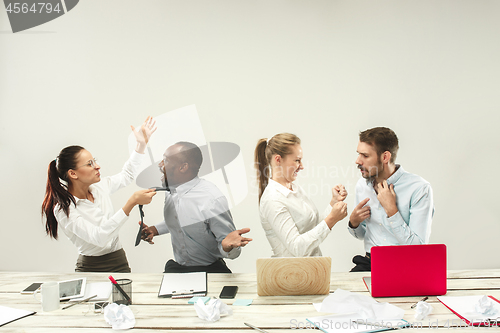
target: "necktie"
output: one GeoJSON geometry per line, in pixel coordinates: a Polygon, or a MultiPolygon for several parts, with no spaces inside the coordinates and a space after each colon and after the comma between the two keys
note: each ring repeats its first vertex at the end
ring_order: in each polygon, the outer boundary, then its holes
{"type": "MultiPolygon", "coordinates": [[[[142,233],[144,226],[143,217],[144,219],[143,205],[139,205],[140,217],[141,215],[141,221],[140,228],[136,237],[135,246],[137,246],[140,244],[142,233]]],[[[170,191],[168,187],[164,188],[159,187],[155,187],[153,188],[157,191],[170,191]]]]}
{"type": "Polygon", "coordinates": [[[135,246],[138,246],[141,240],[142,228],[143,230],[144,224],[143,220],[144,214],[143,209],[143,205],[139,205],[139,209],[141,218],[141,222],[139,231],[136,237],[135,246]]]}

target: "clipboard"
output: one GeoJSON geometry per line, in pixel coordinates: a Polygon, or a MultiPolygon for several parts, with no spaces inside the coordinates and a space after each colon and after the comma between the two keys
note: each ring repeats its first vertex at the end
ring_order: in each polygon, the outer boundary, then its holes
{"type": "Polygon", "coordinates": [[[437,298],[442,304],[470,326],[499,326],[500,318],[500,301],[492,296],[487,296],[492,300],[495,307],[499,312],[495,317],[498,318],[491,318],[486,315],[480,314],[475,311],[475,304],[485,295],[479,295],[477,296],[438,296],[437,298]]]}
{"type": "Polygon", "coordinates": [[[158,294],[158,297],[181,298],[188,298],[196,296],[201,297],[206,296],[208,288],[207,276],[207,272],[193,272],[189,273],[164,273],[158,294]]]}

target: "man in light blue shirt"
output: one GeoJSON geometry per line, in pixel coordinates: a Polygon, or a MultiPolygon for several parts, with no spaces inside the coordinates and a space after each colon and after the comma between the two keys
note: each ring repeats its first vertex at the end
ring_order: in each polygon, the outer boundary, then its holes
{"type": "Polygon", "coordinates": [[[216,185],[197,176],[203,160],[200,148],[193,143],[185,142],[178,142],[167,149],[159,166],[162,173],[162,181],[169,190],[165,193],[164,216],[164,221],[154,226],[149,227],[145,225],[143,231],[143,239],[153,244],[152,240],[154,236],[170,233],[175,260],[169,260],[165,266],[164,273],[179,273],[204,271],[210,273],[232,273],[225,263],[224,259],[236,259],[240,254],[241,248],[253,239],[241,237],[251,229],[247,228],[239,230],[235,228],[226,198],[216,185]]]}
{"type": "Polygon", "coordinates": [[[350,271],[371,271],[370,254],[372,246],[395,245],[428,244],[430,236],[432,219],[434,211],[432,188],[428,182],[419,176],[406,172],[401,166],[395,163],[397,153],[399,148],[397,136],[390,128],[376,127],[360,133],[360,139],[357,149],[358,157],[356,162],[363,178],[359,180],[356,186],[355,201],[356,206],[352,211],[349,222],[349,231],[356,239],[364,239],[364,244],[366,256],[355,256],[352,261],[357,265],[350,271]]]}

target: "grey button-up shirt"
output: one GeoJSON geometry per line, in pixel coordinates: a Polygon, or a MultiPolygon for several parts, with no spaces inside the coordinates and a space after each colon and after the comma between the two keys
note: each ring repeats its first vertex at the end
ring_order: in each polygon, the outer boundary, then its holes
{"type": "Polygon", "coordinates": [[[229,209],[227,200],[217,186],[206,180],[197,177],[171,190],[171,193],[165,192],[164,215],[164,221],[155,226],[159,234],[170,233],[175,260],[181,265],[190,266],[208,266],[220,258],[226,258],[233,259],[239,257],[242,248],[235,248],[228,252],[224,251],[221,244],[222,240],[231,232],[236,230],[229,209]]]}

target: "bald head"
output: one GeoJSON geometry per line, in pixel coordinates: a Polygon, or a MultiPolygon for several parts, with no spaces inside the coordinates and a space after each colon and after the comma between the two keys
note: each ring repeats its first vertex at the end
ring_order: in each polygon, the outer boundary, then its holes
{"type": "Polygon", "coordinates": [[[202,154],[200,148],[196,145],[190,142],[181,142],[183,141],[175,143],[174,145],[177,151],[177,155],[179,159],[182,163],[188,163],[190,169],[195,176],[198,174],[201,165],[203,161],[202,154]]]}
{"type": "Polygon", "coordinates": [[[167,148],[159,165],[161,172],[163,173],[165,184],[170,187],[185,183],[198,176],[199,169],[203,161],[201,150],[195,144],[188,142],[177,142],[177,143],[167,148]]]}

